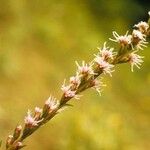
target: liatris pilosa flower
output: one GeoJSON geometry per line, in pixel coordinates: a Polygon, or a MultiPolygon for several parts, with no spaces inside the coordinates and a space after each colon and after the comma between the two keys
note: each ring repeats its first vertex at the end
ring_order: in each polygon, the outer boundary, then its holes
{"type": "MultiPolygon", "coordinates": [[[[99,93],[101,94],[102,88],[104,85],[102,81],[97,78],[103,73],[111,76],[114,71],[115,64],[125,63],[129,63],[131,66],[131,70],[132,72],[135,65],[139,69],[143,60],[143,56],[140,56],[137,54],[139,50],[143,50],[143,48],[147,46],[148,42],[146,40],[147,37],[150,36],[150,20],[148,23],[142,21],[137,24],[133,26],[137,29],[133,29],[130,35],[127,31],[125,35],[120,35],[114,31],[113,32],[114,39],[110,38],[110,40],[117,43],[119,47],[119,50],[106,46],[106,41],[102,48],[98,48],[99,50],[98,54],[93,59],[90,63],[86,63],[83,60],[81,66],[76,61],[77,69],[76,74],[70,78],[68,84],[64,82],[61,88],[62,92],[62,97],[58,100],[51,96],[46,101],[42,109],[36,106],[33,114],[31,111],[27,111],[27,115],[24,120],[24,125],[23,130],[21,125],[17,126],[14,131],[13,135],[9,135],[6,141],[6,150],[18,150],[24,147],[23,141],[29,136],[33,134],[36,130],[53,118],[57,114],[61,112],[65,107],[72,106],[68,102],[73,98],[80,99],[80,93],[85,90],[89,88],[93,88],[99,93]]],[[[150,15],[150,11],[148,14],[150,15]]]]}

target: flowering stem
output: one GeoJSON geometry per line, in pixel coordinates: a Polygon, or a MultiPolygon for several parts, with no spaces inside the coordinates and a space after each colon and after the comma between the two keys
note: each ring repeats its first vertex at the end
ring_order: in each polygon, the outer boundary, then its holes
{"type": "MultiPolygon", "coordinates": [[[[33,129],[25,132],[26,133],[28,134],[23,134],[20,139],[19,141],[21,141],[21,142],[26,138],[36,131],[39,128],[50,120],[56,115],[58,110],[62,108],[63,106],[67,104],[67,102],[71,100],[73,98],[65,98],[64,95],[62,95],[61,102],[58,108],[52,113],[51,114],[49,118],[49,119],[46,120],[40,123],[39,124],[39,125],[34,128],[34,131],[33,129]]],[[[80,86],[76,92],[76,94],[78,94],[87,89],[90,88],[89,83],[90,85],[90,81],[99,77],[103,72],[102,70],[97,67],[96,68],[94,72],[96,73],[85,82],[80,86]]],[[[120,64],[121,60],[124,56],[126,54],[121,54],[123,55],[118,55],[114,60],[112,63],[113,65],[120,64]]]]}
{"type": "Polygon", "coordinates": [[[78,69],[76,74],[77,75],[70,78],[70,84],[66,86],[65,83],[62,86],[63,95],[59,101],[58,102],[55,98],[51,97],[46,101],[44,106],[43,109],[41,109],[37,107],[35,108],[34,117],[29,110],[26,117],[25,118],[25,123],[24,128],[22,131],[22,126],[18,126],[16,127],[13,135],[9,135],[6,141],[6,150],[17,150],[22,149],[25,145],[22,144],[25,139],[29,136],[31,135],[43,125],[45,124],[67,106],[71,106],[71,105],[67,103],[73,98],[79,99],[81,97],[77,94],[79,94],[85,90],[91,88],[92,88],[96,89],[100,94],[101,90],[101,87],[105,85],[103,83],[98,81],[97,79],[102,73],[104,74],[108,74],[112,76],[113,69],[115,65],[123,63],[129,63],[131,66],[131,71],[133,71],[133,67],[135,66],[139,68],[140,68],[140,66],[143,61],[142,59],[143,57],[136,54],[137,51],[142,50],[144,46],[145,47],[148,42],[146,42],[146,38],[150,35],[150,25],[145,22],[141,22],[134,26],[138,29],[134,29],[131,35],[128,35],[128,31],[125,35],[121,36],[119,36],[114,30],[113,35],[115,39],[110,39],[110,40],[118,43],[120,48],[117,52],[113,52],[114,49],[112,48],[107,47],[105,42],[103,47],[99,49],[99,52],[95,57],[91,64],[85,64],[84,60],[81,67],[77,62],[76,62],[78,69]]]}

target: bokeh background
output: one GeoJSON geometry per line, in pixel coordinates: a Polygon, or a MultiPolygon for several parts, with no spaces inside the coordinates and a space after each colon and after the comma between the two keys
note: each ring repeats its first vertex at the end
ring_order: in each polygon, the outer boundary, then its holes
{"type": "MultiPolygon", "coordinates": [[[[148,16],[147,12],[150,7],[150,2],[142,0],[109,0],[42,0],[0,0],[0,137],[3,141],[3,147],[7,136],[12,133],[17,123],[23,123],[24,117],[28,109],[34,109],[35,106],[42,106],[44,102],[51,94],[58,98],[62,95],[60,88],[63,82],[64,78],[68,78],[75,73],[76,67],[74,62],[84,60],[87,62],[93,59],[93,54],[98,52],[96,47],[101,46],[110,37],[112,37],[112,31],[115,30],[120,34],[124,34],[127,30],[131,30],[134,24],[142,20],[147,20],[148,16]]],[[[81,100],[71,100],[74,107],[66,110],[55,118],[25,141],[28,146],[23,149],[30,150],[123,150],[146,150],[150,149],[150,63],[149,55],[150,47],[140,53],[145,56],[145,61],[142,66],[141,70],[135,69],[134,74],[130,70],[130,66],[126,64],[117,66],[112,78],[108,76],[104,76],[103,80],[107,85],[103,91],[102,96],[99,96],[95,91],[91,90],[84,92],[81,100]]]]}

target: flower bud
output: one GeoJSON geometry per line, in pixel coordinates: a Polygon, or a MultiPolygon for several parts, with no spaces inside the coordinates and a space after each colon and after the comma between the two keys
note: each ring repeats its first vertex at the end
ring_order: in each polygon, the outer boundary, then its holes
{"type": "Polygon", "coordinates": [[[15,129],[13,137],[14,137],[14,140],[18,139],[20,135],[22,130],[22,126],[20,125],[18,125],[15,129]]]}
{"type": "Polygon", "coordinates": [[[137,28],[138,28],[141,33],[146,34],[149,28],[149,26],[147,22],[144,22],[142,21],[137,24],[133,26],[137,28]]]}
{"type": "Polygon", "coordinates": [[[6,148],[7,148],[11,145],[13,144],[14,140],[14,139],[13,135],[9,135],[6,141],[6,148]]]}
{"type": "Polygon", "coordinates": [[[43,110],[42,117],[45,118],[52,112],[56,110],[57,109],[59,105],[59,101],[57,100],[55,100],[57,99],[51,96],[45,101],[45,104],[43,110]]]}
{"type": "Polygon", "coordinates": [[[144,40],[144,34],[141,33],[141,31],[137,30],[134,29],[132,33],[132,42],[136,44],[137,44],[142,40],[144,40]]]}
{"type": "Polygon", "coordinates": [[[18,150],[22,148],[23,147],[25,146],[21,143],[23,142],[16,142],[15,145],[15,150],[18,150]]]}
{"type": "Polygon", "coordinates": [[[41,115],[43,110],[38,107],[35,107],[35,115],[34,116],[35,120],[38,120],[39,119],[41,115]]]}
{"type": "Polygon", "coordinates": [[[70,85],[72,89],[76,89],[80,84],[81,80],[80,82],[80,78],[79,75],[74,76],[70,77],[70,85]]]}

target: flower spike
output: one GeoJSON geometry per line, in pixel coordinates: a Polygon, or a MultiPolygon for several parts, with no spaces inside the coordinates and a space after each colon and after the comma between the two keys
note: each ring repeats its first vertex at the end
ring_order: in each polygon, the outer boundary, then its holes
{"type": "MultiPolygon", "coordinates": [[[[135,25],[133,31],[129,35],[127,30],[126,35],[120,35],[115,31],[113,31],[113,39],[109,38],[110,40],[119,44],[119,49],[114,52],[114,48],[109,48],[111,47],[106,46],[106,41],[102,47],[103,48],[98,48],[99,50],[98,54],[94,56],[92,63],[87,63],[86,64],[84,60],[80,66],[76,60],[77,70],[74,76],[70,77],[68,84],[67,86],[65,80],[61,88],[63,93],[59,101],[51,95],[46,101],[42,109],[38,107],[35,108],[33,115],[29,109],[24,119],[24,127],[22,131],[22,125],[18,125],[15,129],[12,135],[9,135],[6,141],[6,150],[17,150],[21,149],[26,145],[23,145],[24,140],[31,135],[42,126],[54,117],[60,112],[70,105],[68,102],[73,98],[78,99],[80,98],[80,93],[90,88],[95,89],[101,95],[102,87],[106,85],[98,78],[102,74],[108,74],[112,77],[112,72],[114,72],[114,67],[118,64],[125,63],[129,63],[131,66],[131,71],[133,72],[135,66],[140,69],[144,57],[137,54],[139,50],[143,50],[147,45],[148,42],[146,40],[150,35],[150,19],[147,23],[142,21],[135,25]]],[[[149,16],[150,18],[150,12],[148,12],[149,16]]]]}

